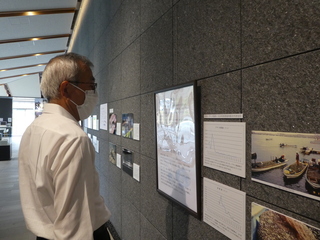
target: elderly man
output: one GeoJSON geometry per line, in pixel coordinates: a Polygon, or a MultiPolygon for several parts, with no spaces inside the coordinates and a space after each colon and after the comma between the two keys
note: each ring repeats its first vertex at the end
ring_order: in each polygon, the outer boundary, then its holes
{"type": "Polygon", "coordinates": [[[19,152],[19,182],[22,208],[27,227],[31,231],[40,239],[78,240],[103,239],[110,239],[105,224],[111,216],[99,192],[99,177],[94,165],[95,153],[91,141],[79,126],[78,121],[85,119],[90,115],[97,102],[96,84],[91,69],[92,63],[84,57],[73,53],[69,53],[52,58],[44,70],[41,83],[42,94],[47,98],[49,103],[45,104],[43,114],[34,121],[26,130],[21,140],[19,152]]]}

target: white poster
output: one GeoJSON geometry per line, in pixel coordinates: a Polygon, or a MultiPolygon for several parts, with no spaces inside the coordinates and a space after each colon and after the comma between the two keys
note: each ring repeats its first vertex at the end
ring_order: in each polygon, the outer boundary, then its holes
{"type": "Polygon", "coordinates": [[[117,132],[116,130],[116,135],[121,136],[121,122],[119,123],[117,122],[116,126],[117,132]]]}
{"type": "Polygon", "coordinates": [[[205,222],[232,240],[245,240],[245,226],[246,196],[244,192],[238,190],[209,179],[204,177],[203,182],[203,221],[205,222]]]}
{"type": "Polygon", "coordinates": [[[88,128],[91,129],[92,129],[93,125],[93,118],[94,117],[90,116],[88,118],[88,128]]]}
{"type": "Polygon", "coordinates": [[[108,118],[107,103],[103,104],[101,104],[100,107],[100,129],[107,130],[108,130],[108,118]]]}
{"type": "Polygon", "coordinates": [[[96,152],[99,152],[99,145],[98,147],[99,143],[99,142],[96,136],[94,134],[92,137],[92,142],[96,152]]]}
{"type": "Polygon", "coordinates": [[[245,123],[241,122],[204,122],[203,139],[203,161],[205,166],[245,178],[245,168],[246,164],[245,159],[245,147],[246,143],[245,139],[246,133],[245,123]]]}
{"type": "Polygon", "coordinates": [[[156,94],[156,121],[157,143],[157,155],[158,189],[167,196],[174,199],[189,209],[194,213],[198,214],[198,188],[196,156],[196,139],[195,122],[194,87],[191,85],[184,87],[170,90],[156,94]]]}
{"type": "Polygon", "coordinates": [[[94,130],[98,130],[97,127],[97,115],[93,115],[92,118],[92,125],[93,123],[92,127],[94,130]]]}
{"type": "Polygon", "coordinates": [[[138,123],[134,123],[133,126],[133,139],[136,140],[140,140],[140,124],[138,123]]]}

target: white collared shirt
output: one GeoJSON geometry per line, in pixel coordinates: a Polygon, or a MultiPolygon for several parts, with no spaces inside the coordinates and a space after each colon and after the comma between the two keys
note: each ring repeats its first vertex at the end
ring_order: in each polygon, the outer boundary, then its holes
{"type": "Polygon", "coordinates": [[[26,130],[21,140],[19,152],[19,177],[20,193],[22,208],[26,223],[28,229],[38,236],[50,239],[65,240],[88,240],[93,239],[93,232],[110,219],[110,212],[106,207],[103,200],[99,192],[99,178],[94,164],[95,154],[91,141],[81,128],[78,123],[68,111],[56,104],[45,104],[43,114],[34,121],[26,130]]]}

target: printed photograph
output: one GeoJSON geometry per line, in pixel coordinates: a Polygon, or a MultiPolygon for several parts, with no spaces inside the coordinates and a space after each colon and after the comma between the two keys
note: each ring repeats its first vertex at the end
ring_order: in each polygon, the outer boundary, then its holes
{"type": "Polygon", "coordinates": [[[35,101],[35,118],[40,117],[38,116],[42,115],[43,110],[43,106],[47,101],[47,100],[36,98],[35,101]]]}
{"type": "Polygon", "coordinates": [[[130,175],[132,178],[133,174],[133,152],[127,149],[123,149],[122,153],[122,167],[123,171],[130,175]]]}
{"type": "Polygon", "coordinates": [[[252,180],[256,181],[315,199],[320,200],[320,134],[297,133],[279,132],[256,131],[252,131],[252,147],[251,162],[252,180]]]}
{"type": "Polygon", "coordinates": [[[117,154],[116,149],[116,145],[110,142],[109,143],[109,161],[114,164],[116,165],[116,160],[117,154]]]}
{"type": "Polygon", "coordinates": [[[132,113],[128,113],[126,114],[122,114],[122,136],[128,138],[133,138],[133,131],[134,119],[134,115],[132,113]]]}
{"type": "Polygon", "coordinates": [[[320,240],[320,230],[312,226],[306,224],[293,218],[287,216],[274,211],[255,203],[252,203],[251,214],[251,225],[252,223],[251,232],[251,240],[265,240],[276,239],[295,240],[299,239],[310,240],[320,240]]]}
{"type": "Polygon", "coordinates": [[[117,116],[118,115],[111,113],[113,114],[109,114],[109,133],[114,134],[116,134],[117,117],[117,116]]]}

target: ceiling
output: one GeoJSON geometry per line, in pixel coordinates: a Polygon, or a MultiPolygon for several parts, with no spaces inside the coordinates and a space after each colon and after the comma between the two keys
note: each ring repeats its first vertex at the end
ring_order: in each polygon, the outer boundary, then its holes
{"type": "Polygon", "coordinates": [[[81,0],[0,0],[0,97],[41,97],[39,85],[41,73],[44,69],[47,62],[55,56],[66,52],[69,45],[79,8],[81,0]]]}

